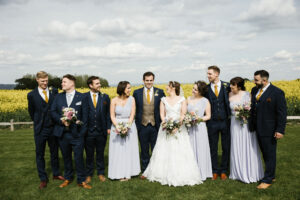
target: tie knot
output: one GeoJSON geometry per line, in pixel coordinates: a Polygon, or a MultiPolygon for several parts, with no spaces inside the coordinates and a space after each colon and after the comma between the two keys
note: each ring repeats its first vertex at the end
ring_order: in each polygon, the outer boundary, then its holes
{"type": "Polygon", "coordinates": [[[96,97],[97,95],[98,94],[93,94],[93,97],[96,97]]]}
{"type": "Polygon", "coordinates": [[[44,92],[42,93],[47,94],[47,91],[45,90],[42,91],[44,92]]]}
{"type": "Polygon", "coordinates": [[[217,88],[218,86],[219,85],[214,85],[214,88],[217,88]]]}

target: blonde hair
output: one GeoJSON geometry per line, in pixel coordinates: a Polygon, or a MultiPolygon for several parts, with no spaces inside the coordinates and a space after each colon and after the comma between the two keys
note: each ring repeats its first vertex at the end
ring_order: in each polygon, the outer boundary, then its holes
{"type": "Polygon", "coordinates": [[[45,78],[49,76],[48,75],[45,71],[39,71],[38,73],[37,71],[36,77],[37,79],[41,78],[45,78]]]}

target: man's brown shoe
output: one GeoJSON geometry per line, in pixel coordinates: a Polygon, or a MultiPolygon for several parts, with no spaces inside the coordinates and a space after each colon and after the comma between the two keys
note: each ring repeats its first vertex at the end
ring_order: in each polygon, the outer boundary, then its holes
{"type": "Polygon", "coordinates": [[[62,176],[53,176],[53,180],[63,180],[64,182],[65,178],[62,176]]]}
{"type": "Polygon", "coordinates": [[[80,183],[82,184],[78,184],[79,187],[83,187],[85,189],[92,189],[92,186],[89,185],[85,182],[80,183]]]}
{"type": "Polygon", "coordinates": [[[262,183],[256,187],[258,188],[256,189],[266,189],[271,186],[271,184],[263,183],[262,183]]]}
{"type": "Polygon", "coordinates": [[[272,178],[272,182],[276,182],[276,181],[275,177],[273,180],[272,178]]]}
{"type": "Polygon", "coordinates": [[[91,176],[87,176],[85,181],[86,183],[90,183],[91,181],[91,176]]]}
{"type": "Polygon", "coordinates": [[[221,173],[221,180],[226,180],[227,179],[227,175],[225,173],[221,173]]]}
{"type": "Polygon", "coordinates": [[[47,187],[47,181],[41,181],[39,187],[39,189],[43,189],[43,188],[47,187]]]}
{"type": "Polygon", "coordinates": [[[142,180],[146,179],[146,177],[142,175],[141,174],[140,179],[142,179],[142,180]]]}
{"type": "Polygon", "coordinates": [[[213,175],[212,180],[216,180],[218,178],[218,174],[217,173],[213,173],[213,175]]]}
{"type": "Polygon", "coordinates": [[[66,180],[58,187],[63,188],[67,186],[72,182],[68,180],[66,180]]]}
{"type": "Polygon", "coordinates": [[[105,176],[104,175],[100,175],[98,176],[100,181],[103,182],[107,181],[106,180],[105,176]]]}

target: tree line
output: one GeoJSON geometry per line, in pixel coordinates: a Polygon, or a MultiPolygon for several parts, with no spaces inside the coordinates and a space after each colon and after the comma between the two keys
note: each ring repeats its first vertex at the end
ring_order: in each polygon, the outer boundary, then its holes
{"type": "MultiPolygon", "coordinates": [[[[33,74],[27,74],[20,78],[15,80],[16,85],[14,89],[34,89],[36,86],[37,88],[36,76],[33,74]]],[[[54,75],[48,74],[48,80],[49,78],[48,85],[50,86],[61,89],[61,82],[62,78],[54,75]]],[[[84,88],[88,87],[87,84],[88,75],[74,75],[76,78],[76,87],[79,88],[84,88]]],[[[104,87],[109,87],[109,84],[107,80],[103,78],[100,77],[100,79],[101,87],[106,88],[104,87]]]]}

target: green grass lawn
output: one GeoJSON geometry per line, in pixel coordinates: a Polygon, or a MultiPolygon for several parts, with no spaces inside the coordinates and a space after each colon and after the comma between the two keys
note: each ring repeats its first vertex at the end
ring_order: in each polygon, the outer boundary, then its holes
{"type": "MultiPolygon", "coordinates": [[[[34,142],[32,129],[22,129],[11,132],[7,130],[0,130],[0,200],[17,199],[23,200],[29,199],[33,200],[38,199],[70,199],[74,200],[81,199],[173,199],[264,199],[286,199],[290,200],[295,199],[300,199],[300,125],[288,125],[286,137],[278,143],[276,182],[269,189],[262,191],[256,189],[257,184],[245,184],[238,181],[229,180],[223,181],[219,179],[215,181],[207,180],[203,184],[195,186],[177,187],[162,186],[158,183],[149,182],[135,177],[128,182],[108,181],[100,183],[94,175],[91,184],[94,187],[90,190],[86,190],[78,187],[75,180],[70,186],[62,189],[57,186],[62,182],[50,180],[48,187],[42,190],[38,190],[39,182],[35,162],[34,142]]],[[[50,177],[52,177],[49,158],[48,147],[47,148],[46,161],[47,171],[50,177]]],[[[60,155],[61,170],[63,170],[63,163],[60,155]]],[[[107,160],[107,145],[106,150],[106,162],[107,160]]]]}

